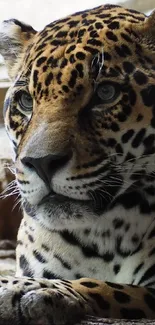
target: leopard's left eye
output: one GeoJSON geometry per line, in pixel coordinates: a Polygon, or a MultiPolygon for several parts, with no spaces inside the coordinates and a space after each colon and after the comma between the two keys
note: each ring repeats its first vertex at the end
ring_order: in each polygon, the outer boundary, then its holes
{"type": "Polygon", "coordinates": [[[17,102],[19,105],[20,110],[25,114],[31,114],[33,107],[33,100],[29,93],[28,93],[25,91],[20,91],[18,92],[17,92],[15,97],[17,102]]]}
{"type": "Polygon", "coordinates": [[[98,85],[96,92],[99,98],[102,103],[110,103],[114,101],[120,93],[119,86],[113,83],[100,83],[102,84],[98,85]]]}

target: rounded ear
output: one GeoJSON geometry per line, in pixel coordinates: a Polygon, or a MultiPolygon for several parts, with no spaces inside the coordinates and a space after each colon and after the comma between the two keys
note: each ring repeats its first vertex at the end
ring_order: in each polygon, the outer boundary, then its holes
{"type": "Polygon", "coordinates": [[[146,48],[155,52],[155,11],[153,11],[150,16],[146,17],[146,18],[143,23],[139,24],[133,24],[132,26],[132,30],[134,34],[138,40],[140,44],[146,46],[146,48]]]}
{"type": "Polygon", "coordinates": [[[6,21],[5,21],[1,24],[0,33],[0,53],[4,58],[8,73],[12,80],[15,76],[15,66],[20,63],[18,62],[21,60],[22,54],[27,46],[31,43],[33,38],[36,33],[36,32],[32,27],[21,22],[15,19],[11,19],[6,21]]]}

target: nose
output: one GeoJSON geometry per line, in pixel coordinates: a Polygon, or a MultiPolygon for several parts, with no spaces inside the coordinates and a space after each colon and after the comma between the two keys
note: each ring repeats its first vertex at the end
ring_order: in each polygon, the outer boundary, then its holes
{"type": "Polygon", "coordinates": [[[44,181],[47,186],[50,186],[51,181],[52,177],[56,171],[65,165],[70,159],[72,155],[69,151],[66,155],[66,153],[54,155],[50,154],[46,156],[39,158],[25,157],[21,159],[21,161],[25,166],[34,171],[38,174],[40,178],[44,181]]]}

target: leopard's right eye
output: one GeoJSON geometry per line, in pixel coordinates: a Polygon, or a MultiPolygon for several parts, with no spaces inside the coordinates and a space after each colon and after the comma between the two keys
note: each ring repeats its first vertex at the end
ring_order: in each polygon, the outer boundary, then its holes
{"type": "Polygon", "coordinates": [[[99,84],[99,85],[96,91],[97,94],[102,103],[109,104],[107,103],[111,103],[119,96],[120,92],[119,86],[117,84],[110,82],[106,83],[103,83],[99,84]]]}
{"type": "Polygon", "coordinates": [[[25,115],[31,114],[33,107],[33,100],[30,94],[25,91],[20,91],[15,94],[15,99],[19,106],[19,107],[23,114],[27,114],[25,115]]]}

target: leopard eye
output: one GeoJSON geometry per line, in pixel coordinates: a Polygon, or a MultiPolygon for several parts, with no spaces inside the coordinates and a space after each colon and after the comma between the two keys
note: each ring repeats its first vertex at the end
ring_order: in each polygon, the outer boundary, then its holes
{"type": "Polygon", "coordinates": [[[99,98],[102,102],[103,103],[110,103],[114,101],[116,99],[120,92],[118,85],[116,85],[113,83],[104,83],[100,84],[97,88],[96,92],[99,98]]]}
{"type": "Polygon", "coordinates": [[[33,106],[33,100],[29,93],[28,93],[25,91],[20,91],[16,93],[16,100],[19,105],[21,111],[25,114],[30,114],[32,112],[33,106]]]}

